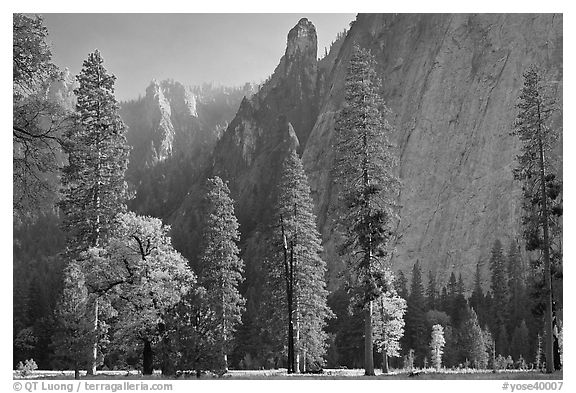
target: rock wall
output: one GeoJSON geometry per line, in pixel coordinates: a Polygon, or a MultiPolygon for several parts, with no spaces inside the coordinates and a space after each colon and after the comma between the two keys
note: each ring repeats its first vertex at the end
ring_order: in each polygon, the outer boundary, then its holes
{"type": "Polygon", "coordinates": [[[378,72],[383,81],[383,94],[394,115],[400,159],[399,175],[402,181],[400,237],[393,263],[395,267],[406,271],[419,259],[424,272],[431,270],[441,282],[445,282],[452,271],[461,271],[466,282],[471,283],[477,262],[481,262],[485,283],[487,278],[489,251],[495,238],[500,238],[506,244],[519,238],[520,220],[520,189],[511,172],[519,146],[515,137],[508,135],[517,111],[514,106],[522,84],[522,72],[531,62],[540,65],[551,82],[550,91],[562,104],[562,15],[544,14],[419,15],[415,14],[359,15],[345,39],[331,76],[331,85],[304,150],[303,158],[316,202],[330,270],[331,284],[337,282],[337,272],[343,267],[334,250],[335,237],[333,224],[335,195],[331,178],[333,129],[336,111],[341,107],[346,66],[354,42],[371,49],[378,62],[378,72]]]}
{"type": "Polygon", "coordinates": [[[136,192],[136,198],[130,202],[130,208],[139,213],[152,215],[166,219],[179,207],[195,178],[201,175],[203,168],[209,164],[209,159],[217,142],[236,113],[243,97],[252,93],[254,87],[248,84],[242,88],[231,88],[206,86],[200,87],[186,87],[176,81],[167,80],[159,82],[153,80],[146,90],[145,96],[135,100],[121,103],[121,116],[128,127],[127,138],[129,144],[132,148],[127,176],[130,185],[136,192]]]}

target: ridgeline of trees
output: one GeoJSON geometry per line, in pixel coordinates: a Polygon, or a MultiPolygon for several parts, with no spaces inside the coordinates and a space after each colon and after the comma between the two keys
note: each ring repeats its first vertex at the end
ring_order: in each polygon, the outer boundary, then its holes
{"type": "Polygon", "coordinates": [[[289,373],[318,372],[324,367],[365,367],[365,375],[375,375],[374,367],[412,369],[417,368],[543,368],[551,371],[561,367],[562,325],[557,311],[562,309],[562,184],[549,157],[556,135],[551,123],[554,106],[547,100],[538,69],[530,68],[525,74],[514,133],[523,143],[514,177],[523,183],[523,239],[529,253],[526,261],[516,240],[506,247],[496,239],[488,259],[479,261],[473,283],[467,289],[461,273],[452,271],[447,282],[439,283],[436,272],[422,272],[421,262],[416,260],[408,277],[391,264],[399,218],[397,205],[400,188],[392,128],[387,119],[391,113],[380,96],[381,83],[376,74],[374,56],[355,45],[345,82],[345,103],[336,120],[334,175],[339,193],[341,255],[346,262],[343,286],[329,295],[325,284],[326,265],[308,180],[296,150],[286,151],[269,221],[260,225],[265,253],[262,300],[256,304],[252,293],[243,293],[244,265],[239,247],[240,233],[228,184],[218,177],[208,178],[200,223],[203,235],[195,267],[173,246],[169,227],[158,218],[139,215],[126,208],[131,196],[125,179],[129,149],[114,92],[115,77],[107,71],[99,51],[89,54],[77,79],[74,110],[46,91],[63,76],[52,63],[42,18],[14,14],[14,108],[13,119],[14,173],[14,364],[33,358],[42,369],[73,369],[78,379],[82,370],[139,368],[148,376],[157,368],[166,376],[182,371],[226,373],[229,368],[287,367],[289,373]],[[489,272],[490,287],[483,286],[482,272],[489,272]]]}

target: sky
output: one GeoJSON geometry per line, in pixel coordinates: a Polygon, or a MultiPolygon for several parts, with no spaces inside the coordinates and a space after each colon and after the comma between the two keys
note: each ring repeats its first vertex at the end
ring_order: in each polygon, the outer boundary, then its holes
{"type": "Polygon", "coordinates": [[[43,19],[49,33],[48,41],[52,48],[53,62],[62,68],[67,67],[74,76],[79,72],[83,61],[90,52],[98,48],[104,59],[106,69],[116,76],[116,96],[119,101],[141,96],[152,79],[162,80],[170,78],[187,85],[198,85],[205,82],[228,86],[238,86],[248,82],[261,82],[271,75],[285,50],[288,31],[303,17],[307,17],[315,26],[318,38],[318,56],[323,56],[325,48],[355,19],[355,14],[136,14],[67,14],[43,13],[43,19]]]}

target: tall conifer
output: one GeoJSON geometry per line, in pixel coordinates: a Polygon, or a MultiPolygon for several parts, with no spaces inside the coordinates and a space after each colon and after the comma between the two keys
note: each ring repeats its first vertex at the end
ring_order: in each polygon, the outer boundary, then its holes
{"type": "Polygon", "coordinates": [[[493,297],[492,312],[494,319],[494,324],[491,330],[496,333],[495,337],[496,345],[496,352],[504,355],[507,350],[506,326],[509,310],[509,298],[507,273],[504,255],[503,255],[501,242],[497,239],[494,243],[491,253],[490,265],[491,275],[491,286],[493,297]]]}
{"type": "Polygon", "coordinates": [[[345,103],[336,120],[336,158],[335,163],[336,181],[340,185],[342,220],[344,232],[343,254],[347,257],[350,286],[357,292],[356,301],[364,309],[365,341],[365,375],[374,375],[372,327],[372,316],[373,302],[381,294],[378,281],[386,263],[390,258],[391,245],[397,222],[397,201],[399,190],[399,181],[395,173],[398,159],[392,142],[393,130],[388,120],[390,112],[380,96],[381,84],[375,71],[376,63],[374,58],[368,50],[362,49],[356,45],[353,50],[345,81],[345,103]]]}
{"type": "Polygon", "coordinates": [[[108,73],[104,67],[101,53],[97,50],[90,54],[77,78],[79,85],[74,91],[77,99],[75,124],[66,133],[64,149],[68,156],[68,165],[64,167],[62,180],[64,197],[60,205],[64,214],[64,227],[69,235],[68,249],[72,254],[72,258],[77,258],[80,252],[85,251],[90,247],[97,247],[104,243],[110,231],[114,227],[117,214],[126,211],[127,187],[124,176],[127,166],[129,148],[126,141],[125,126],[118,113],[119,107],[114,95],[115,76],[108,73]]]}
{"type": "Polygon", "coordinates": [[[238,291],[238,286],[243,280],[244,263],[240,258],[237,243],[240,239],[237,220],[234,211],[234,204],[229,195],[230,191],[227,186],[218,176],[208,179],[208,191],[206,197],[208,207],[206,212],[204,237],[201,258],[201,269],[199,282],[207,290],[206,299],[215,315],[217,330],[216,334],[218,349],[220,353],[220,370],[225,373],[228,369],[228,356],[233,340],[233,335],[237,326],[241,321],[241,316],[244,309],[245,300],[238,291]]]}
{"type": "Polygon", "coordinates": [[[327,336],[324,330],[326,319],[333,315],[327,305],[326,275],[326,264],[321,257],[321,237],[316,227],[316,218],[307,178],[300,159],[295,150],[290,150],[283,163],[282,173],[277,189],[272,236],[273,253],[267,264],[269,280],[268,287],[273,299],[268,299],[277,306],[270,308],[271,315],[278,326],[288,326],[287,332],[288,346],[294,349],[289,358],[291,362],[289,369],[295,372],[304,371],[309,363],[323,363],[327,336]]]}
{"type": "MultiPolygon", "coordinates": [[[[97,49],[84,61],[82,70],[76,78],[80,86],[74,90],[77,100],[74,125],[67,130],[62,146],[68,157],[68,163],[62,170],[63,197],[60,206],[64,215],[63,226],[68,235],[67,244],[67,254],[70,259],[76,260],[91,247],[101,247],[105,245],[111,231],[115,226],[118,214],[126,211],[126,200],[128,196],[127,185],[124,177],[128,161],[128,149],[125,133],[126,129],[118,113],[119,107],[114,95],[115,76],[108,73],[104,66],[100,53],[97,49]]],[[[96,297],[92,295],[94,331],[98,330],[98,302],[96,297]]],[[[89,373],[94,373],[97,365],[97,342],[93,342],[93,364],[89,369],[89,373]]],[[[91,287],[89,281],[86,286],[91,287]]]]}
{"type": "Polygon", "coordinates": [[[410,294],[407,301],[406,322],[406,343],[405,350],[414,349],[417,360],[422,361],[427,354],[427,334],[425,300],[424,287],[422,281],[422,272],[418,261],[413,265],[410,294]]]}
{"type": "Polygon", "coordinates": [[[514,170],[514,177],[522,182],[524,201],[523,206],[524,210],[523,223],[527,249],[532,250],[541,250],[543,263],[543,294],[545,309],[545,347],[547,372],[554,372],[553,322],[552,259],[559,259],[555,261],[561,266],[561,243],[554,251],[552,238],[551,223],[562,215],[561,203],[552,204],[556,198],[561,200],[561,182],[556,181],[553,167],[550,158],[553,145],[558,136],[557,130],[551,126],[551,120],[556,108],[554,102],[546,95],[541,73],[535,66],[531,66],[523,73],[524,81],[517,105],[518,112],[514,125],[513,135],[517,135],[522,144],[521,153],[517,158],[518,165],[514,170]]]}

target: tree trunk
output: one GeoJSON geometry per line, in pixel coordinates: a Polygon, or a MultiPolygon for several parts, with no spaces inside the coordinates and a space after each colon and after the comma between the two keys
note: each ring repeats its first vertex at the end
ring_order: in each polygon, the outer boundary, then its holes
{"type": "Polygon", "coordinates": [[[223,312],[222,317],[222,340],[221,347],[222,369],[222,373],[224,374],[228,372],[228,366],[227,351],[226,344],[227,340],[226,327],[226,318],[224,308],[225,310],[224,297],[224,291],[222,291],[222,308],[223,312]]]}
{"type": "Polygon", "coordinates": [[[546,302],[545,324],[546,340],[546,370],[548,374],[554,372],[553,326],[552,319],[553,310],[552,299],[551,268],[550,255],[549,251],[550,247],[548,220],[549,213],[548,213],[546,189],[545,178],[545,168],[543,146],[540,123],[539,121],[538,135],[539,155],[539,167],[541,187],[542,217],[542,221],[544,240],[544,247],[543,251],[544,261],[545,286],[546,302]]]}
{"type": "Polygon", "coordinates": [[[80,372],[79,367],[76,363],[74,371],[74,378],[75,380],[79,380],[80,378],[80,372]]]}
{"type": "Polygon", "coordinates": [[[495,347],[495,341],[493,338],[492,347],[492,357],[493,373],[496,373],[497,370],[496,365],[496,359],[495,352],[496,354],[495,347]]]}
{"type": "Polygon", "coordinates": [[[97,364],[98,336],[98,311],[99,313],[98,299],[96,296],[94,299],[94,312],[93,319],[94,317],[93,330],[94,336],[92,339],[92,350],[91,363],[87,369],[87,375],[96,375],[97,364]]]}
{"type": "Polygon", "coordinates": [[[365,330],[364,328],[365,335],[364,346],[365,354],[365,359],[364,363],[365,369],[365,375],[371,376],[375,375],[374,370],[373,354],[372,341],[372,309],[373,305],[371,300],[366,307],[364,311],[365,316],[364,320],[365,330]]]}
{"type": "Polygon", "coordinates": [[[296,304],[295,309],[295,321],[294,344],[294,358],[295,362],[294,367],[294,373],[299,373],[300,371],[300,358],[299,343],[300,337],[299,324],[298,307],[296,304]]]}
{"type": "Polygon", "coordinates": [[[292,317],[292,297],[290,292],[288,292],[288,373],[293,373],[294,371],[294,329],[292,317]]]}
{"type": "Polygon", "coordinates": [[[286,289],[287,303],[288,331],[288,360],[287,371],[289,374],[293,372],[294,360],[293,331],[292,308],[293,297],[292,296],[292,272],[293,272],[291,264],[289,264],[288,255],[288,246],[284,228],[284,224],[282,214],[280,218],[281,229],[283,244],[286,289]]]}
{"type": "Polygon", "coordinates": [[[382,369],[382,373],[384,374],[388,374],[389,372],[388,357],[385,349],[383,349],[383,356],[382,369]]]}
{"type": "Polygon", "coordinates": [[[223,369],[222,371],[224,374],[228,372],[228,361],[226,352],[224,352],[223,355],[223,369]]]}
{"type": "Polygon", "coordinates": [[[169,338],[165,338],[162,353],[161,372],[163,376],[174,376],[176,373],[176,369],[174,361],[172,357],[173,353],[173,349],[169,338]]]}
{"type": "Polygon", "coordinates": [[[153,373],[153,353],[150,340],[146,339],[144,339],[143,358],[143,375],[152,375],[153,373]]]}

